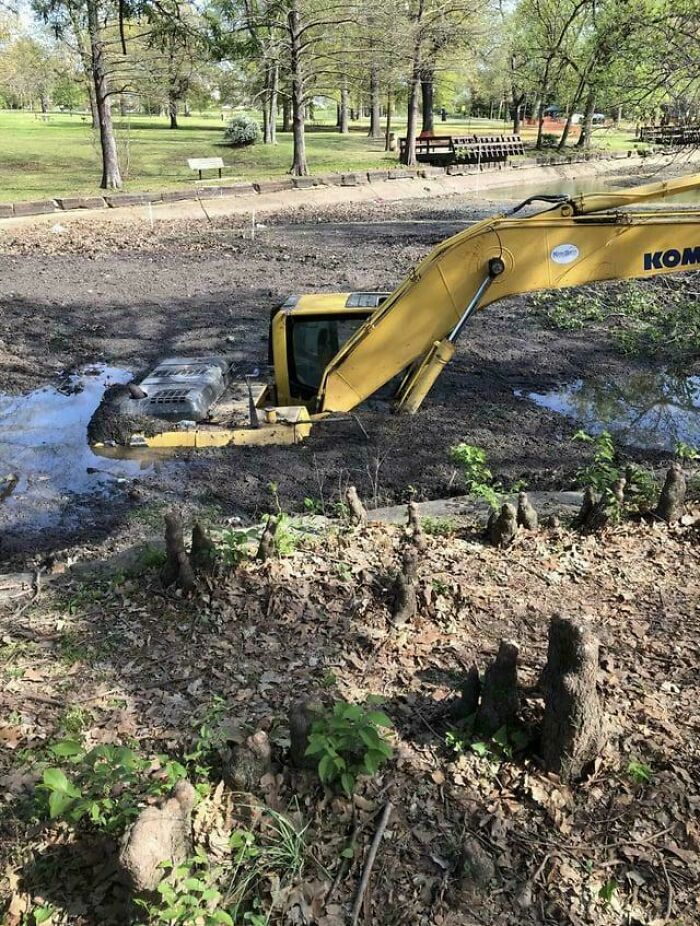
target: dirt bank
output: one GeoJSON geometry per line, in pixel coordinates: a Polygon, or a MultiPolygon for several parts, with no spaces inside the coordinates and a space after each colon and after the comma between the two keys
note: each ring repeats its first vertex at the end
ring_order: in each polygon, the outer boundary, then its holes
{"type": "MultiPolygon", "coordinates": [[[[244,236],[239,218],[163,223],[155,228],[77,224],[59,235],[42,228],[5,238],[0,260],[0,367],[4,392],[17,395],[55,381],[67,371],[99,361],[140,374],[160,356],[208,350],[235,351],[241,373],[265,367],[268,312],[291,292],[319,289],[391,289],[432,246],[465,223],[503,209],[503,205],[449,196],[440,200],[336,206],[311,218],[305,207],[256,229],[255,241],[244,236]]],[[[304,447],[180,453],[177,474],[152,466],[115,484],[110,494],[67,496],[58,518],[41,525],[23,518],[21,499],[0,507],[1,556],[7,560],[111,534],[137,534],[149,520],[159,524],[159,509],[174,502],[205,508],[219,516],[251,517],[270,506],[269,483],[276,483],[284,507],[302,509],[305,497],[332,501],[350,480],[371,503],[400,501],[410,484],[422,498],[440,496],[464,489],[449,460],[449,447],[461,440],[486,447],[493,470],[506,484],[524,478],[532,488],[569,488],[581,458],[581,447],[570,442],[577,425],[516,395],[589,376],[620,377],[649,366],[620,356],[604,330],[577,333],[548,330],[522,298],[497,304],[474,319],[451,364],[417,418],[402,419],[369,409],[360,412],[361,429],[353,418],[317,429],[304,447]]],[[[631,455],[650,456],[632,448],[631,455]]]]}

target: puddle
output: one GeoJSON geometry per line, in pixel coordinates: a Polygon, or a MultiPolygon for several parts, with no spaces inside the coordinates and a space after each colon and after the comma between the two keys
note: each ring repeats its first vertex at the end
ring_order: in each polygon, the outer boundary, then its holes
{"type": "MultiPolygon", "coordinates": [[[[484,197],[494,201],[522,201],[535,194],[558,195],[575,195],[624,189],[648,183],[655,182],[654,178],[647,180],[632,175],[628,177],[600,178],[587,177],[576,180],[561,180],[487,188],[483,192],[484,197]]],[[[696,189],[669,197],[665,200],[658,200],[657,203],[700,204],[700,190],[696,189]]],[[[650,207],[656,204],[650,200],[647,204],[642,204],[640,208],[650,207]]]]}
{"type": "MultiPolygon", "coordinates": [[[[86,427],[108,385],[129,382],[133,375],[127,371],[97,364],[71,377],[63,388],[45,387],[21,396],[0,395],[0,518],[3,529],[32,529],[68,519],[75,496],[106,495],[125,479],[132,478],[161,464],[152,451],[135,458],[130,452],[128,459],[110,459],[94,454],[87,443],[86,427]]],[[[73,521],[80,518],[80,512],[76,511],[73,521]]]]}
{"type": "Polygon", "coordinates": [[[579,380],[547,393],[525,393],[516,389],[515,396],[528,398],[539,406],[576,420],[584,430],[595,435],[607,429],[620,441],[632,446],[654,449],[671,450],[680,441],[700,448],[700,376],[681,377],[667,372],[655,373],[641,373],[614,380],[579,380]]]}

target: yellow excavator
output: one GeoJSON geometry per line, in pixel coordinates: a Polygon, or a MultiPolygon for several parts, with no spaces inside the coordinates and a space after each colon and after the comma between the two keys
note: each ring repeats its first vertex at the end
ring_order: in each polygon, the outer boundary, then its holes
{"type": "Polygon", "coordinates": [[[667,206],[635,210],[629,207],[700,189],[700,173],[692,176],[617,191],[571,196],[532,196],[508,213],[487,218],[438,244],[392,293],[338,293],[291,296],[270,318],[269,355],[274,374],[271,384],[248,378],[242,382],[232,382],[226,357],[167,358],[143,380],[121,395],[119,411],[134,421],[149,425],[129,434],[131,446],[164,447],[206,447],[296,443],[307,437],[313,425],[336,413],[346,413],[390,387],[395,408],[415,414],[444,367],[454,356],[458,339],[475,312],[500,299],[537,290],[554,290],[593,282],[647,277],[700,268],[700,209],[667,206]],[[540,211],[520,213],[537,203],[545,203],[540,211]]]}

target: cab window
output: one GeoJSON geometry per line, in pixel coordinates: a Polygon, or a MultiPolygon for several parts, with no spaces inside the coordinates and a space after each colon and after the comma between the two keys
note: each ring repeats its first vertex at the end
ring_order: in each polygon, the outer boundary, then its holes
{"type": "Polygon", "coordinates": [[[290,385],[292,394],[307,398],[311,397],[317,393],[325,368],[343,345],[357,330],[364,322],[370,313],[364,314],[317,316],[289,316],[288,323],[287,341],[289,354],[290,385]]]}

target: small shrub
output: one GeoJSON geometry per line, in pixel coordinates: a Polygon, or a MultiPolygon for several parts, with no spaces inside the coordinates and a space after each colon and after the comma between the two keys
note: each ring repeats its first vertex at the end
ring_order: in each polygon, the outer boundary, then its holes
{"type": "Polygon", "coordinates": [[[646,764],[637,760],[631,760],[627,766],[627,773],[634,783],[639,784],[644,784],[648,783],[652,780],[653,774],[652,769],[646,764]]]}
{"type": "Polygon", "coordinates": [[[463,476],[466,481],[468,494],[475,495],[481,497],[494,509],[500,505],[500,497],[497,490],[493,483],[493,473],[487,465],[487,458],[486,451],[480,447],[463,443],[451,447],[450,454],[452,461],[461,467],[463,476]]]}
{"type": "Polygon", "coordinates": [[[456,521],[449,517],[434,517],[426,516],[421,521],[421,526],[426,534],[434,536],[453,536],[457,529],[456,521]]]}
{"type": "Polygon", "coordinates": [[[677,460],[689,462],[700,460],[700,451],[693,446],[681,441],[675,443],[674,454],[677,460]]]}
{"type": "Polygon", "coordinates": [[[87,752],[78,741],[65,739],[50,747],[50,754],[59,763],[44,769],[38,792],[51,819],[60,818],[77,825],[87,818],[94,827],[110,833],[122,830],[126,824],[138,814],[140,803],[146,795],[159,795],[167,792],[187,773],[183,765],[165,756],[159,756],[155,766],[160,766],[159,777],[153,776],[154,762],[139,755],[127,747],[115,745],[101,745],[87,752]]]}
{"type": "Polygon", "coordinates": [[[593,445],[594,451],[592,462],[577,472],[577,481],[581,487],[592,486],[599,494],[609,491],[614,483],[620,476],[620,472],[617,462],[617,454],[612,436],[608,431],[603,431],[600,435],[593,437],[581,429],[573,435],[572,440],[587,443],[593,445]]]}
{"type": "Polygon", "coordinates": [[[244,146],[256,144],[260,137],[260,128],[258,122],[250,116],[243,114],[239,114],[231,119],[225,129],[224,136],[227,143],[233,146],[244,146]]]}
{"type": "Polygon", "coordinates": [[[559,139],[557,135],[553,133],[543,133],[541,137],[541,147],[546,149],[550,149],[555,148],[558,144],[559,139]]]}
{"type": "Polygon", "coordinates": [[[313,723],[306,755],[319,757],[318,772],[322,783],[332,785],[339,784],[346,795],[351,796],[354,790],[357,777],[362,774],[373,775],[392,755],[392,747],[380,733],[379,728],[392,726],[391,721],[384,713],[377,711],[366,711],[360,706],[342,702],[335,702],[332,711],[313,723]]]}

